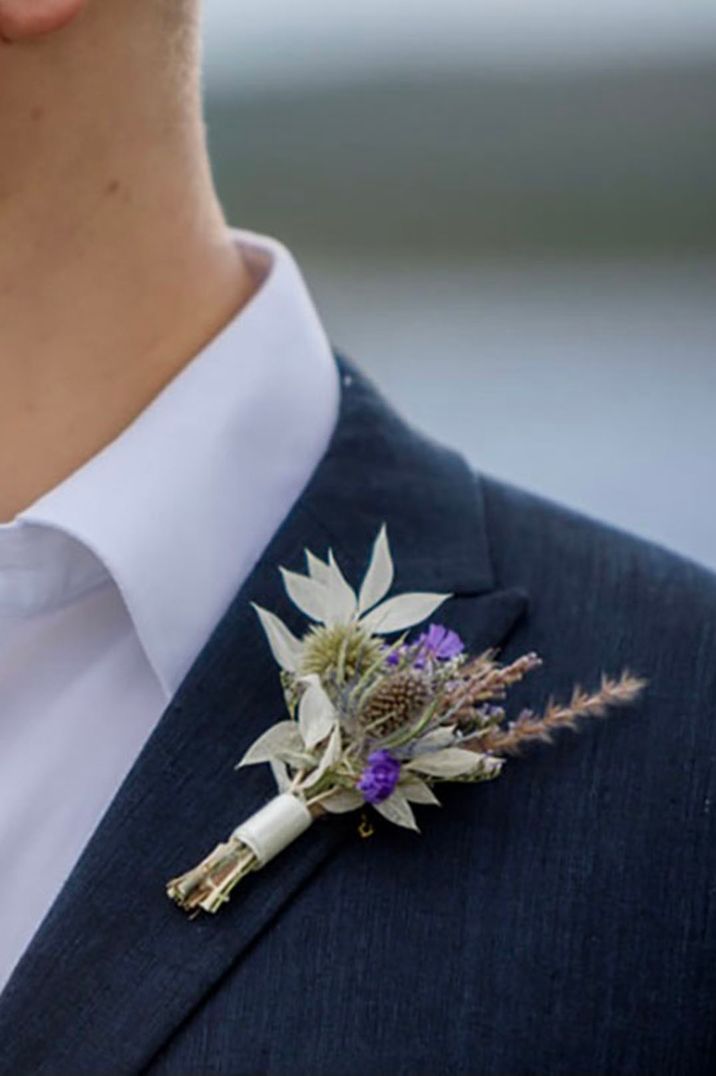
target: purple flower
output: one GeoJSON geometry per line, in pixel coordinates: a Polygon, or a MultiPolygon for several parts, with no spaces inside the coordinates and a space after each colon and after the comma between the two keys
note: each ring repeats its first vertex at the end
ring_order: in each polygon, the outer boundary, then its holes
{"type": "Polygon", "coordinates": [[[397,784],[400,773],[401,764],[388,750],[381,749],[371,753],[368,758],[368,762],[356,787],[362,794],[366,802],[373,804],[382,802],[392,794],[397,784]]]}
{"type": "Polygon", "coordinates": [[[414,668],[423,669],[427,660],[449,660],[461,654],[464,650],[464,644],[458,634],[442,625],[431,624],[427,630],[421,634],[413,644],[404,644],[397,649],[389,653],[386,659],[386,663],[391,666],[397,666],[406,654],[413,653],[412,664],[414,668]]]}
{"type": "Polygon", "coordinates": [[[464,644],[458,634],[442,625],[431,624],[426,632],[422,633],[417,642],[419,649],[418,653],[420,658],[431,658],[439,660],[449,660],[461,654],[464,650],[464,644]]]}

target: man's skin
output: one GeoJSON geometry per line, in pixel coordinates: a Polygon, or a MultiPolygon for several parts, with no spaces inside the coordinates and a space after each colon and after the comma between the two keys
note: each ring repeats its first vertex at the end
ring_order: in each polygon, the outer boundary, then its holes
{"type": "Polygon", "coordinates": [[[251,277],[230,239],[211,178],[201,113],[198,14],[199,0],[0,0],[0,460],[0,523],[9,520],[111,441],[251,296],[251,277]]]}

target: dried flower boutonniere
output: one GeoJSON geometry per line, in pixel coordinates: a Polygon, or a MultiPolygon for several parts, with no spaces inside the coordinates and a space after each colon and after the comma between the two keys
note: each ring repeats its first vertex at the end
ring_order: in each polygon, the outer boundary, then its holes
{"type": "Polygon", "coordinates": [[[313,622],[302,638],[296,638],[276,615],[255,606],[280,671],[289,718],[269,728],[249,749],[238,766],[268,762],[278,785],[278,794],[246,821],[195,868],[168,883],[168,895],[185,909],[217,912],[241,878],[265,865],[322,815],[359,810],[369,805],[391,823],[417,830],[412,804],[440,804],[434,790],[441,782],[480,782],[498,777],[508,756],[532,739],[549,740],[553,732],[582,718],[604,715],[609,708],[635,702],[646,683],[624,671],[617,680],[603,676],[599,690],[592,694],[575,689],[568,704],[550,703],[541,716],[527,710],[507,724],[503,705],[508,689],[541,664],[539,657],[530,653],[505,666],[497,661],[495,651],[469,657],[458,634],[436,623],[410,641],[405,631],[427,620],[450,595],[414,592],[386,599],[393,580],[393,565],[385,526],[375,540],[371,562],[358,594],[348,584],[331,552],[326,563],[307,551],[308,575],[281,570],[290,599],[313,622]],[[403,633],[390,644],[384,637],[403,633]]]}

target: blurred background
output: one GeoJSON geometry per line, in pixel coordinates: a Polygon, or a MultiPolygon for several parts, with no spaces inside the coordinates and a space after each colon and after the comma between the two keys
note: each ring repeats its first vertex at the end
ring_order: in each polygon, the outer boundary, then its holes
{"type": "Polygon", "coordinates": [[[206,0],[207,97],[209,134],[222,197],[233,224],[278,236],[292,248],[306,275],[335,345],[361,364],[414,423],[461,449],[478,468],[645,535],[716,568],[716,5],[713,0],[569,0],[363,0],[356,5],[330,0],[206,0]]]}

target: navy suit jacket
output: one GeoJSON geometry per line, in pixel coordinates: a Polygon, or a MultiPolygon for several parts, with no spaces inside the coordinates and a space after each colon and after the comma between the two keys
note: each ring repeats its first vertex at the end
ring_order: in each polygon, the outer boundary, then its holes
{"type": "MultiPolygon", "coordinates": [[[[342,403],[335,435],[312,479],[202,651],[102,821],[0,999],[0,1071],[8,1076],[82,1074],[298,1074],[308,1076],[468,1073],[507,1076],[716,1073],[714,885],[716,881],[716,581],[710,573],[668,553],[471,471],[460,457],[409,429],[357,370],[341,359],[342,403]],[[305,546],[320,554],[332,546],[350,578],[359,579],[381,522],[387,522],[397,567],[396,588],[452,592],[440,618],[459,631],[472,650],[499,645],[506,659],[532,648],[544,657],[545,667],[515,693],[514,706],[569,693],[575,680],[587,686],[627,665],[651,681],[642,704],[523,752],[494,783],[445,788],[442,808],[420,808],[421,836],[382,823],[368,840],[358,836],[354,815],[319,822],[267,868],[246,880],[219,914],[190,920],[165,897],[164,882],[199,859],[275,791],[267,765],[235,772],[234,764],[254,737],[284,714],[276,667],[249,602],[256,601],[300,628],[276,567],[302,568],[305,546]]],[[[3,885],[23,885],[5,863],[3,885]]]]}

